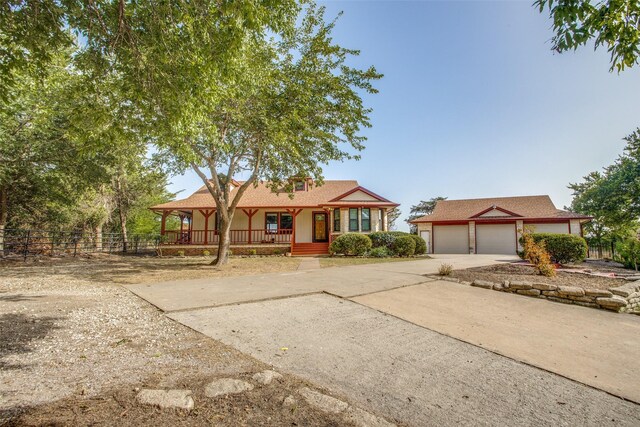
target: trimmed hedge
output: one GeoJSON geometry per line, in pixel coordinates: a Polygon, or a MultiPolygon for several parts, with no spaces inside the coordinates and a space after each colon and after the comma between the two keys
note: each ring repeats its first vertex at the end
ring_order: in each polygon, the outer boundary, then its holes
{"type": "Polygon", "coordinates": [[[532,233],[531,236],[536,243],[544,242],[545,248],[555,263],[564,264],[571,262],[583,262],[587,255],[587,244],[584,238],[576,235],[551,233],[532,233]]]}
{"type": "Polygon", "coordinates": [[[371,249],[372,245],[371,239],[367,235],[356,233],[348,233],[338,236],[330,245],[329,250],[331,254],[340,254],[354,256],[363,256],[371,249]]]}
{"type": "Polygon", "coordinates": [[[391,249],[395,240],[396,236],[388,232],[373,232],[368,235],[372,242],[372,247],[375,248],[382,247],[386,247],[387,249],[391,249]]]}
{"type": "Polygon", "coordinates": [[[393,250],[396,255],[402,257],[408,257],[414,255],[416,247],[416,243],[414,239],[409,235],[401,235],[395,239],[393,246],[393,250]]]}
{"type": "Polygon", "coordinates": [[[369,251],[367,255],[370,257],[375,258],[386,258],[391,256],[392,255],[390,251],[387,247],[383,246],[379,246],[374,248],[369,251]]]}
{"type": "Polygon", "coordinates": [[[413,234],[409,234],[410,237],[413,238],[416,244],[415,251],[415,255],[422,255],[426,253],[427,249],[426,241],[424,239],[417,235],[413,234]]]}

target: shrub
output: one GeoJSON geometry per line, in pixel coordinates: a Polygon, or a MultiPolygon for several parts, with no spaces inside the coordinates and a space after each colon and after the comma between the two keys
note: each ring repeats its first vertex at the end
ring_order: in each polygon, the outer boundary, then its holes
{"type": "Polygon", "coordinates": [[[183,250],[178,250],[177,253],[178,256],[183,257],[185,256],[185,251],[183,250]]]}
{"type": "Polygon", "coordinates": [[[617,245],[618,249],[618,257],[620,262],[627,268],[634,268],[637,272],[640,265],[640,240],[636,238],[627,238],[617,245]]]}
{"type": "Polygon", "coordinates": [[[257,254],[257,253],[256,249],[250,249],[248,252],[249,255],[252,256],[258,255],[257,254]]]}
{"type": "Polygon", "coordinates": [[[533,264],[539,274],[548,277],[552,277],[556,275],[555,269],[551,261],[550,256],[546,249],[544,239],[537,243],[532,234],[523,234],[523,243],[525,258],[533,264]]]}
{"type": "Polygon", "coordinates": [[[381,247],[376,247],[371,249],[368,253],[368,256],[374,258],[386,258],[392,256],[388,248],[384,246],[379,246],[381,247]]]}
{"type": "Polygon", "coordinates": [[[375,248],[382,247],[386,247],[387,249],[391,249],[395,240],[397,236],[389,232],[375,232],[368,235],[372,242],[372,247],[375,248]]]}
{"type": "Polygon", "coordinates": [[[409,234],[410,237],[414,240],[416,244],[415,249],[415,255],[421,255],[426,253],[427,249],[426,241],[424,239],[417,235],[413,234],[409,234]]]}
{"type": "Polygon", "coordinates": [[[339,254],[355,256],[363,256],[371,249],[372,245],[371,239],[367,235],[356,233],[347,233],[341,235],[332,242],[329,248],[329,252],[332,254],[339,254]]]}
{"type": "MultiPolygon", "coordinates": [[[[552,260],[560,264],[565,264],[571,262],[583,262],[587,255],[587,243],[583,238],[576,235],[551,233],[528,233],[536,243],[544,242],[545,249],[549,254],[552,260]]],[[[526,249],[525,256],[526,258],[526,249]]]]}
{"type": "Polygon", "coordinates": [[[202,255],[206,257],[209,256],[210,256],[210,251],[208,250],[203,250],[203,251],[202,255]]]}
{"type": "Polygon", "coordinates": [[[412,256],[415,252],[416,247],[416,243],[412,237],[408,235],[401,235],[395,239],[393,246],[393,252],[397,255],[403,257],[407,257],[412,256]]]}
{"type": "Polygon", "coordinates": [[[453,266],[450,264],[444,263],[439,267],[438,274],[438,275],[443,276],[448,276],[452,273],[453,269],[453,266]]]}

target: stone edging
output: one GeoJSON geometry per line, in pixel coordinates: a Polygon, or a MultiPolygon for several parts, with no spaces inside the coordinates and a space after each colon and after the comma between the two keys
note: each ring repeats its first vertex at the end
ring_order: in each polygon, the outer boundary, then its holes
{"type": "Polygon", "coordinates": [[[461,281],[453,277],[433,276],[437,279],[454,282],[481,288],[546,299],[551,301],[588,307],[605,309],[617,312],[626,312],[640,314],[640,280],[626,283],[618,287],[609,290],[591,289],[542,283],[537,283],[525,281],[512,281],[506,280],[500,283],[476,279],[472,282],[461,281]]]}

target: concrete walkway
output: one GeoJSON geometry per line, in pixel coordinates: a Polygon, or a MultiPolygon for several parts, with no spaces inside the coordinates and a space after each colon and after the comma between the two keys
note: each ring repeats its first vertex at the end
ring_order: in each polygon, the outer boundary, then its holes
{"type": "Polygon", "coordinates": [[[451,255],[436,258],[414,261],[382,263],[271,274],[264,275],[162,282],[154,284],[129,285],[127,288],[164,311],[188,310],[202,308],[325,292],[344,297],[349,297],[432,281],[423,275],[436,273],[442,263],[449,263],[460,269],[476,266],[490,265],[500,261],[511,261],[516,258],[485,255],[469,256],[451,255]]]}
{"type": "Polygon", "coordinates": [[[355,297],[354,301],[424,327],[482,347],[498,353],[559,374],[636,402],[640,402],[640,317],[551,302],[539,299],[481,289],[450,282],[436,281],[425,284],[355,297]]]}
{"type": "Polygon", "coordinates": [[[490,424],[495,425],[640,425],[640,396],[637,356],[640,352],[640,318],[469,287],[424,276],[435,273],[444,261],[459,269],[514,260],[507,257],[465,255],[415,261],[308,270],[268,275],[182,281],[128,286],[132,291],[168,312],[168,316],[209,336],[233,346],[265,362],[316,383],[374,413],[408,425],[490,424]]]}

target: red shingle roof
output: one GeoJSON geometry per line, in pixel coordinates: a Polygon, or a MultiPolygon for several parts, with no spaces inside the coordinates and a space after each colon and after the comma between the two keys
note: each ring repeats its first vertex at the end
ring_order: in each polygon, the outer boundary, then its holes
{"type": "MultiPolygon", "coordinates": [[[[323,185],[319,186],[310,185],[309,191],[300,191],[292,193],[292,197],[286,192],[274,192],[263,182],[259,182],[257,186],[249,186],[241,198],[238,208],[295,208],[329,206],[366,205],[394,207],[398,205],[383,198],[378,201],[346,201],[335,200],[361,187],[356,180],[326,180],[323,185]]],[[[170,209],[174,210],[204,208],[215,208],[215,203],[207,188],[203,186],[187,198],[161,204],[152,207],[153,210],[163,210],[170,209]]]]}
{"type": "Polygon", "coordinates": [[[477,221],[497,219],[591,219],[591,217],[563,210],[557,209],[547,194],[537,196],[525,196],[471,199],[438,201],[432,214],[415,219],[411,223],[426,222],[455,221],[473,220],[477,221]],[[493,216],[489,215],[492,209],[496,209],[503,214],[493,216]]]}

